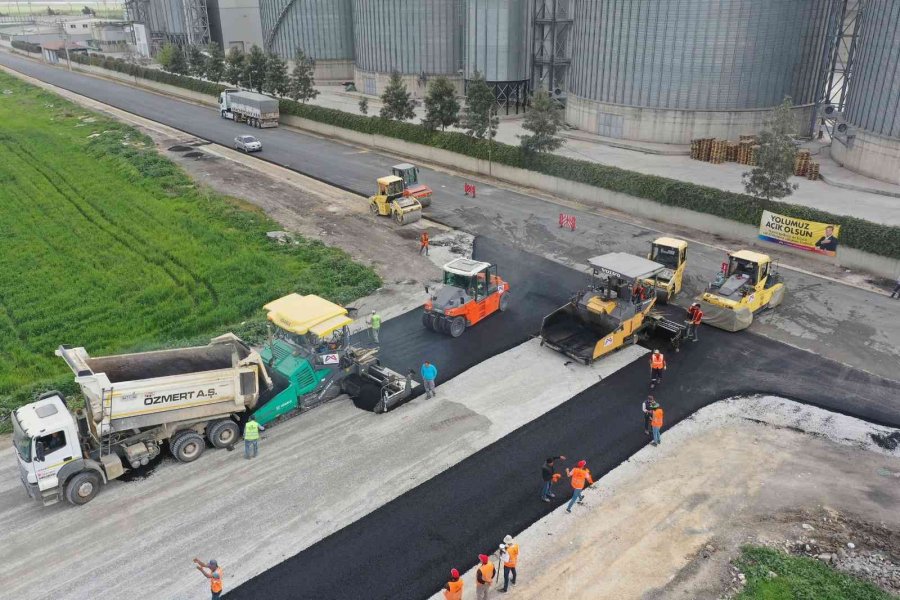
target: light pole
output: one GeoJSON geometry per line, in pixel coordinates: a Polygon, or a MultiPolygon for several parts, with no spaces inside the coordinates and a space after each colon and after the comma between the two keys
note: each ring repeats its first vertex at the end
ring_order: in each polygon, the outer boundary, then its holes
{"type": "Polygon", "coordinates": [[[492,176],[492,144],[495,133],[493,125],[493,121],[496,114],[497,107],[496,102],[491,105],[489,112],[488,132],[489,146],[488,150],[489,158],[489,176],[492,176]]]}

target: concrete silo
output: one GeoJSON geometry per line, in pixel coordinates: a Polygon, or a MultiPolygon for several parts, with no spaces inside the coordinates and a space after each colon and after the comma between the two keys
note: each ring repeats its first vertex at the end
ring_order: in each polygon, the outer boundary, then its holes
{"type": "Polygon", "coordinates": [[[417,97],[424,97],[429,78],[439,75],[447,76],[462,90],[463,71],[464,0],[354,0],[354,22],[355,82],[358,90],[375,96],[382,93],[392,71],[397,70],[402,75],[410,92],[417,97]]]}
{"type": "Polygon", "coordinates": [[[827,44],[827,31],[837,4],[834,0],[577,0],[575,4],[571,70],[568,79],[567,121],[585,131],[609,137],[658,142],[684,144],[697,137],[733,138],[761,130],[771,108],[790,95],[797,110],[798,132],[808,131],[827,44]]]}
{"type": "Polygon", "coordinates": [[[862,6],[852,74],[844,117],[849,127],[846,135],[836,134],[831,147],[832,158],[847,167],[864,174],[896,184],[900,184],[900,0],[867,0],[862,6]]]}
{"type": "Polygon", "coordinates": [[[293,60],[298,47],[316,61],[315,76],[316,80],[350,80],[353,76],[353,27],[352,0],[260,0],[263,34],[266,50],[274,52],[286,60],[293,60]]]}
{"type": "Polygon", "coordinates": [[[466,81],[477,71],[482,74],[492,88],[502,110],[509,112],[511,108],[517,112],[523,107],[527,96],[529,75],[528,37],[530,0],[466,0],[465,73],[466,81]]]}

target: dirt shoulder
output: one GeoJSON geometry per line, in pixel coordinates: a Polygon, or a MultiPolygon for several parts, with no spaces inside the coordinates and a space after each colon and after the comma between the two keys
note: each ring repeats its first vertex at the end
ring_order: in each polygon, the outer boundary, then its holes
{"type": "MultiPolygon", "coordinates": [[[[740,576],[730,565],[744,543],[770,545],[811,555],[836,554],[834,561],[895,593],[900,590],[895,574],[900,548],[900,451],[881,448],[869,435],[892,433],[881,428],[784,400],[757,398],[716,403],[664,434],[660,448],[647,447],[605,477],[587,493],[586,503],[567,514],[561,508],[517,536],[522,551],[515,597],[533,599],[595,600],[599,598],[718,599],[740,588],[740,576]],[[770,425],[744,417],[764,414],[770,425]]],[[[474,596],[474,575],[465,574],[467,589],[474,596]]],[[[564,485],[557,492],[568,494],[564,485]]]]}

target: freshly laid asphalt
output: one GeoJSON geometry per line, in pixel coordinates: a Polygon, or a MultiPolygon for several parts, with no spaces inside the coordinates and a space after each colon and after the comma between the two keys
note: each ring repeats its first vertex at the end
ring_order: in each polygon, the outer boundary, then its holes
{"type": "MultiPolygon", "coordinates": [[[[594,475],[603,475],[645,445],[640,404],[648,391],[649,365],[639,360],[520,429],[350,525],[225,594],[234,599],[394,600],[427,598],[444,584],[450,567],[464,571],[475,565],[479,553],[493,551],[505,535],[521,532],[567,498],[563,492],[553,505],[540,502],[540,466],[546,456],[564,454],[571,462],[586,458],[594,475]]],[[[733,395],[772,394],[888,425],[900,426],[900,407],[896,404],[900,384],[853,369],[749,332],[729,333],[703,326],[700,343],[687,343],[679,353],[668,352],[669,369],[654,395],[664,407],[668,427],[711,403],[733,395]]],[[[506,265],[516,294],[512,310],[490,318],[456,339],[433,340],[421,324],[418,309],[387,322],[382,330],[386,365],[398,369],[429,356],[446,378],[523,341],[538,331],[542,316],[565,301],[570,291],[584,284],[586,275],[483,238],[476,239],[474,258],[506,265]],[[526,270],[534,276],[518,290],[515,283],[526,270]]]]}
{"type": "MultiPolygon", "coordinates": [[[[635,363],[420,486],[228,593],[229,598],[401,599],[425,598],[440,588],[451,566],[464,570],[474,565],[478,553],[493,550],[505,534],[520,532],[553,507],[539,501],[539,468],[545,456],[558,454],[587,459],[595,476],[609,471],[647,443],[641,428],[640,402],[648,391],[648,365],[635,363]]],[[[733,334],[703,327],[700,342],[669,356],[669,370],[655,394],[666,410],[668,427],[705,405],[733,395],[763,393],[785,397],[890,426],[900,426],[900,413],[896,401],[900,385],[751,332],[733,334]]],[[[433,339],[440,335],[423,329],[418,309],[386,322],[382,330],[384,363],[398,371],[417,367],[426,358],[436,364],[444,380],[537,334],[541,318],[566,300],[584,281],[584,275],[487,238],[477,238],[474,257],[499,263],[500,275],[511,282],[513,302],[509,312],[491,317],[457,339],[433,339]]],[[[0,62],[56,85],[218,143],[230,145],[231,137],[247,130],[210,116],[212,110],[0,53],[0,62]]],[[[386,157],[286,130],[264,131],[267,154],[287,166],[355,191],[366,192],[390,164],[386,157]]],[[[476,207],[436,203],[434,209],[444,220],[476,230],[498,223],[497,237],[511,236],[527,247],[530,237],[553,246],[556,234],[547,234],[550,219],[538,200],[485,185],[488,203],[494,191],[497,203],[476,207]]],[[[436,171],[427,171],[429,184],[454,192],[461,179],[436,171]]],[[[588,249],[560,245],[560,253],[596,252],[596,244],[588,249]]],[[[808,303],[797,303],[798,316],[815,318],[808,303]]],[[[715,254],[703,249],[704,261],[717,265],[715,254]]],[[[643,245],[651,232],[633,233],[643,245]]],[[[861,336],[858,346],[868,352],[872,346],[861,336]]],[[[617,229],[637,229],[617,223],[617,229]]],[[[891,358],[878,358],[887,366],[891,358]]]]}

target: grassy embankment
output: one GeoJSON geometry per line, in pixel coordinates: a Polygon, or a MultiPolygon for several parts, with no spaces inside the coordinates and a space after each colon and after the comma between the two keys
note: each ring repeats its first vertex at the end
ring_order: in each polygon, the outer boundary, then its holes
{"type": "Polygon", "coordinates": [[[196,185],[181,169],[157,153],[150,139],[131,128],[84,109],[0,72],[0,206],[0,430],[7,430],[7,411],[30,400],[37,391],[62,387],[65,392],[75,391],[70,370],[52,353],[61,344],[86,347],[93,356],[187,343],[203,343],[210,337],[228,331],[255,342],[264,330],[263,303],[290,292],[315,293],[343,304],[371,292],[381,283],[372,269],[353,263],[344,252],[307,239],[296,245],[282,245],[268,239],[264,233],[281,228],[264,214],[196,185]]]}
{"type": "Polygon", "coordinates": [[[869,583],[838,571],[817,560],[811,558],[791,556],[769,548],[747,546],[742,549],[742,555],[735,563],[747,577],[747,586],[734,600],[795,600],[799,599],[820,600],[893,600],[897,598],[869,583]]]}

